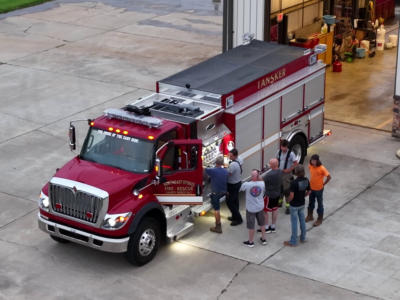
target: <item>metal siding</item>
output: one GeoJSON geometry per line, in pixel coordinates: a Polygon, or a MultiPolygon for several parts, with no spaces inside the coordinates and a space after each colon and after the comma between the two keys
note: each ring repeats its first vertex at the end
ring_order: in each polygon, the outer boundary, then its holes
{"type": "Polygon", "coordinates": [[[286,121],[292,118],[298,114],[298,113],[303,111],[303,86],[302,86],[297,87],[297,88],[282,96],[282,121],[286,121]]]}
{"type": "Polygon", "coordinates": [[[270,144],[263,149],[264,158],[264,162],[265,166],[264,167],[268,164],[270,159],[273,158],[275,158],[275,156],[279,148],[279,145],[280,141],[278,138],[278,140],[270,144]]]}
{"type": "Polygon", "coordinates": [[[249,21],[250,25],[249,32],[254,33],[254,37],[256,37],[257,31],[257,17],[258,19],[257,10],[257,4],[258,0],[256,1],[251,1],[247,2],[250,3],[250,8],[249,21]]]}
{"type": "Polygon", "coordinates": [[[267,138],[276,133],[280,131],[280,98],[276,98],[274,101],[264,106],[265,113],[264,130],[264,137],[267,138]]]}
{"type": "Polygon", "coordinates": [[[244,1],[243,6],[244,6],[243,15],[243,34],[247,33],[251,31],[251,2],[253,1],[244,1]]]}
{"type": "Polygon", "coordinates": [[[242,175],[242,179],[246,179],[246,178],[250,177],[252,169],[258,169],[260,170],[262,166],[261,165],[261,151],[258,151],[252,155],[248,157],[243,160],[242,168],[243,172],[242,175]]]}
{"type": "Polygon", "coordinates": [[[254,37],[259,40],[264,40],[264,0],[234,0],[233,33],[233,46],[235,47],[243,44],[243,35],[246,33],[254,34],[254,37]]]}
{"type": "Polygon", "coordinates": [[[325,73],[321,74],[321,75],[306,83],[305,88],[305,106],[308,107],[324,99],[324,87],[325,73]]]}
{"type": "Polygon", "coordinates": [[[259,40],[264,40],[264,19],[265,13],[264,15],[265,6],[264,8],[265,2],[265,0],[258,0],[257,2],[256,13],[258,12],[257,18],[256,31],[257,32],[256,37],[259,40]]]}
{"type": "Polygon", "coordinates": [[[254,111],[245,117],[238,120],[236,120],[236,147],[239,152],[239,154],[249,149],[255,145],[261,142],[262,124],[262,109],[254,111]]]}

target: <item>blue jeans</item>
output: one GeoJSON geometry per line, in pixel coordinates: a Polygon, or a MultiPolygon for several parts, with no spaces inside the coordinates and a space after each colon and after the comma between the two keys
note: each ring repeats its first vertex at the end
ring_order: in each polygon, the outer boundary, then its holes
{"type": "Polygon", "coordinates": [[[324,212],[323,201],[323,189],[322,189],[318,191],[316,191],[312,190],[310,195],[309,196],[309,204],[308,208],[311,210],[314,210],[315,206],[315,199],[317,199],[318,206],[317,210],[317,214],[321,216],[324,212]]]}
{"type": "Polygon", "coordinates": [[[290,244],[295,245],[297,244],[297,231],[298,233],[297,219],[299,219],[300,226],[301,232],[300,239],[301,241],[305,241],[306,237],[306,226],[304,212],[304,205],[298,207],[290,206],[291,226],[292,232],[290,241],[290,244]]]}

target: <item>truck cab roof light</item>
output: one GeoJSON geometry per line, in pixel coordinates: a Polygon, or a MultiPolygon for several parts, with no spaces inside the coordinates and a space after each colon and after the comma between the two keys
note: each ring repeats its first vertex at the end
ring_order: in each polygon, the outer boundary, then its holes
{"type": "Polygon", "coordinates": [[[162,124],[162,120],[154,117],[139,115],[126,111],[122,109],[108,109],[104,111],[104,115],[109,118],[113,118],[127,121],[147,126],[151,128],[159,128],[162,124]]]}
{"type": "Polygon", "coordinates": [[[90,123],[90,126],[94,126],[94,122],[92,120],[90,123]]]}
{"type": "Polygon", "coordinates": [[[120,133],[122,131],[120,129],[116,129],[115,131],[116,133],[120,133]]]}
{"type": "Polygon", "coordinates": [[[123,133],[124,135],[128,135],[128,131],[124,130],[123,133]]]}
{"type": "Polygon", "coordinates": [[[115,129],[113,127],[109,127],[108,130],[109,131],[111,132],[115,129]]]}
{"type": "Polygon", "coordinates": [[[154,140],[154,136],[150,135],[148,137],[149,140],[154,140]]]}

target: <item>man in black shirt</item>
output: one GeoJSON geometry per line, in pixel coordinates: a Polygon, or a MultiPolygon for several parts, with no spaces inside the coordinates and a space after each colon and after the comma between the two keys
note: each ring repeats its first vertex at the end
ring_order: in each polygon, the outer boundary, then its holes
{"type": "Polygon", "coordinates": [[[292,231],[290,241],[285,241],[283,245],[293,247],[297,245],[297,219],[299,219],[300,226],[301,232],[300,238],[300,242],[305,242],[306,236],[306,226],[304,213],[305,201],[305,197],[309,195],[311,192],[309,180],[305,176],[304,167],[301,165],[297,165],[295,168],[295,175],[298,177],[290,184],[290,194],[288,200],[290,204],[291,225],[292,231]]]}

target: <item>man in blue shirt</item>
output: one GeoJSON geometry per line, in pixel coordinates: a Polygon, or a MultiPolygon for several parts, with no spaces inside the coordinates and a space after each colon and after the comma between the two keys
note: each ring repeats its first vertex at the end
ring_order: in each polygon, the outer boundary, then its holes
{"type": "Polygon", "coordinates": [[[211,178],[211,184],[212,192],[210,196],[212,205],[214,212],[216,222],[216,226],[210,228],[210,232],[222,233],[221,221],[220,214],[220,199],[226,195],[227,189],[227,185],[228,171],[223,168],[224,160],[222,156],[218,156],[215,163],[215,168],[208,168],[205,170],[206,174],[211,178]]]}

